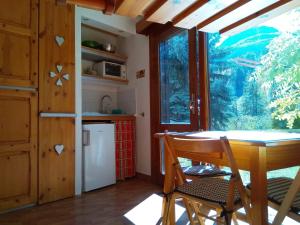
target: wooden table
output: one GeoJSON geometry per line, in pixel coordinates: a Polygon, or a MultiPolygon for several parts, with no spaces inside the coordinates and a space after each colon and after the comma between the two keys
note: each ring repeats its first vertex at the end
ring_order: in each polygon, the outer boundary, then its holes
{"type": "MultiPolygon", "coordinates": [[[[197,132],[175,133],[188,136],[201,137],[218,138],[225,135],[229,140],[232,150],[238,165],[239,169],[250,171],[250,178],[252,185],[251,198],[253,221],[253,225],[267,225],[268,214],[267,189],[267,171],[285,168],[300,165],[300,133],[271,132],[261,131],[208,131],[204,132],[197,132]]],[[[198,156],[193,156],[193,160],[198,161],[202,161],[225,166],[227,165],[227,160],[221,155],[214,155],[206,156],[200,155],[198,156]]],[[[162,139],[163,135],[162,133],[155,134],[162,139]]]]}

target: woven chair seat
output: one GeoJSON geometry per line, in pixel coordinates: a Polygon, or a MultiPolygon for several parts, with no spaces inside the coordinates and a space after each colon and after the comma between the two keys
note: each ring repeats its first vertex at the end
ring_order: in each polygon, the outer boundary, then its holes
{"type": "Polygon", "coordinates": [[[214,166],[200,165],[195,165],[197,166],[182,167],[184,174],[191,176],[208,177],[222,176],[231,175],[231,173],[220,169],[214,166]]]}
{"type": "MultiPolygon", "coordinates": [[[[287,193],[293,181],[293,179],[282,177],[278,177],[280,178],[271,178],[267,180],[268,200],[280,206],[287,193]]],[[[300,215],[300,191],[296,196],[293,202],[290,210],[294,213],[300,215]]],[[[247,188],[251,189],[251,184],[247,184],[247,188]]]]}
{"type": "MultiPolygon", "coordinates": [[[[203,200],[208,201],[219,204],[225,206],[226,204],[229,188],[229,181],[224,179],[205,177],[206,178],[197,179],[179,186],[175,189],[175,191],[198,198],[203,200]]],[[[235,204],[239,204],[241,202],[239,194],[237,188],[235,189],[234,198],[234,202],[235,204]]]]}

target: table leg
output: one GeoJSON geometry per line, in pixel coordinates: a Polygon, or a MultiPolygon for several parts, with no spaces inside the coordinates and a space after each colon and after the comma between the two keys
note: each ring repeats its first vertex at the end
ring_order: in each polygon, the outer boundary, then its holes
{"type": "Polygon", "coordinates": [[[267,189],[267,181],[266,158],[266,147],[257,147],[257,151],[253,151],[251,155],[250,173],[251,183],[251,201],[252,209],[251,213],[253,225],[268,225],[268,212],[267,189]]]}

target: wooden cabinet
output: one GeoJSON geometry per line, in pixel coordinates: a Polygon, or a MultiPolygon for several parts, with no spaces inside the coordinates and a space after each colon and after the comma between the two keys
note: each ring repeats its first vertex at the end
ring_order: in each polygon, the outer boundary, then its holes
{"type": "Polygon", "coordinates": [[[9,1],[0,1],[0,85],[6,85],[30,87],[38,87],[38,0],[9,0],[9,1]]]}
{"type": "Polygon", "coordinates": [[[39,38],[39,112],[64,112],[73,113],[75,110],[75,47],[74,19],[75,21],[74,7],[69,5],[57,5],[55,0],[44,0],[40,2],[39,38]],[[64,38],[64,43],[60,46],[55,42],[56,37],[64,38]],[[62,65],[61,73],[57,70],[57,66],[62,65]],[[62,81],[62,86],[57,86],[58,79],[62,81]],[[57,75],[54,77],[50,77],[50,72],[53,72],[57,75]],[[68,74],[69,79],[67,80],[62,76],[68,74]]]}
{"type": "Polygon", "coordinates": [[[39,112],[42,113],[47,113],[49,117],[42,117],[40,113],[39,123],[39,196],[38,201],[40,204],[66,198],[74,195],[75,163],[75,125],[74,118],[69,118],[57,117],[68,113],[75,114],[75,53],[74,48],[75,44],[74,39],[74,21],[75,17],[74,10],[74,6],[66,5],[56,4],[56,0],[42,0],[40,4],[39,37],[39,112]],[[56,41],[56,38],[63,38],[64,42],[59,46],[56,41]],[[50,77],[50,72],[54,72],[55,76],[50,77]],[[56,151],[57,146],[63,152],[56,151]],[[58,80],[61,80],[61,85],[57,85],[58,80]],[[58,66],[63,66],[59,72],[58,66]],[[63,78],[68,73],[68,79],[63,78]]]}
{"type": "Polygon", "coordinates": [[[39,121],[40,128],[39,157],[39,203],[44,203],[53,201],[72,196],[74,195],[74,183],[75,153],[75,141],[74,118],[41,118],[39,121]],[[57,152],[56,149],[57,145],[62,151],[57,152]]]}
{"type": "Polygon", "coordinates": [[[8,1],[0,1],[0,185],[0,211],[6,210],[30,204],[43,203],[68,197],[74,195],[75,161],[74,157],[75,145],[75,127],[74,118],[38,118],[39,112],[56,113],[75,113],[75,87],[74,16],[74,6],[58,4],[56,0],[10,0],[8,1]],[[55,150],[55,145],[63,145],[64,147],[60,155],[55,150]],[[56,41],[58,37],[65,41],[59,46],[56,41]],[[58,78],[62,80],[62,85],[57,85],[58,78]],[[58,71],[58,65],[62,65],[62,71],[58,71]],[[55,73],[55,77],[50,76],[51,71],[55,73]]]}
{"type": "Polygon", "coordinates": [[[26,91],[4,90],[0,90],[0,183],[0,211],[15,207],[19,207],[26,204],[32,204],[36,202],[37,190],[37,98],[36,93],[26,91]]]}
{"type": "Polygon", "coordinates": [[[37,108],[38,64],[38,0],[11,0],[7,1],[0,1],[0,184],[0,211],[22,206],[36,203],[37,199],[37,133],[38,125],[37,108]],[[29,91],[11,90],[6,90],[2,87],[13,89],[17,87],[29,91]]]}

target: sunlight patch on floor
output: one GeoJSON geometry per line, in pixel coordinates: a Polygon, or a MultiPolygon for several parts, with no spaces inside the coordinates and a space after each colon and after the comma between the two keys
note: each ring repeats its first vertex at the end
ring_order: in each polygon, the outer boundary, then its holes
{"type": "MultiPolygon", "coordinates": [[[[138,205],[125,214],[124,216],[134,224],[137,225],[156,225],[160,219],[161,215],[162,205],[162,197],[156,194],[153,194],[150,196],[138,205]]],[[[176,204],[175,210],[176,216],[176,221],[180,218],[185,211],[185,208],[176,204]]]]}
{"type": "MultiPolygon", "coordinates": [[[[162,197],[156,194],[153,194],[147,198],[128,212],[124,215],[132,224],[137,225],[161,225],[160,218],[161,218],[162,202],[162,197]]],[[[175,208],[176,216],[176,221],[181,225],[188,225],[191,224],[187,221],[183,221],[181,217],[186,213],[185,208],[177,204],[175,208]]],[[[298,222],[288,217],[286,217],[282,225],[299,225],[298,222]]],[[[271,223],[276,215],[277,211],[269,207],[269,222],[271,223]]],[[[212,225],[215,223],[212,221],[207,219],[205,222],[205,225],[212,225]]],[[[249,224],[238,219],[238,225],[247,225],[249,224]]],[[[210,210],[210,214],[213,215],[216,213],[214,210],[210,210]]],[[[241,213],[245,213],[246,212],[242,209],[238,211],[241,213]]]]}

